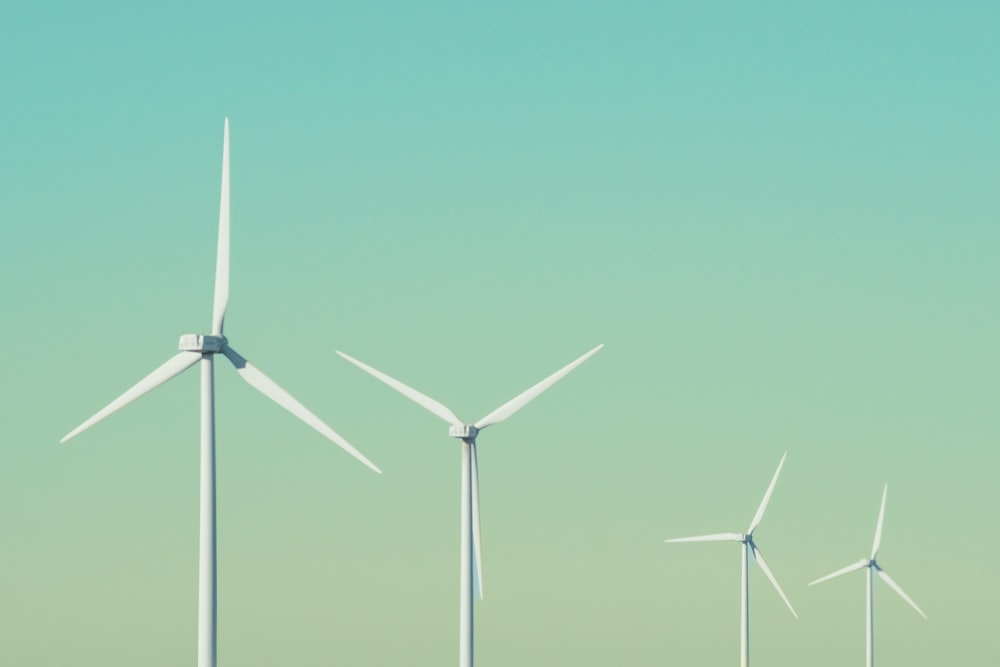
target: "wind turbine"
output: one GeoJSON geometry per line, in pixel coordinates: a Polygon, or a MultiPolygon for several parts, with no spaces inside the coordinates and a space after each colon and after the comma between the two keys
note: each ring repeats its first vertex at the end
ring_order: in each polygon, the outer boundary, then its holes
{"type": "Polygon", "coordinates": [[[215,667],[217,654],[217,586],[214,391],[213,361],[215,354],[222,354],[232,362],[240,376],[249,384],[376,472],[382,472],[350,444],[294,398],[232,348],[222,332],[229,291],[229,246],[230,232],[229,123],[226,117],[224,128],[222,177],[214,302],[211,335],[187,334],[180,337],[178,353],[64,437],[63,443],[197,363],[201,361],[201,429],[198,651],[198,667],[215,667]]]}
{"type": "Polygon", "coordinates": [[[473,424],[466,423],[441,403],[338,350],[338,355],[391,387],[449,424],[448,436],[461,440],[461,498],[460,561],[460,620],[459,667],[473,667],[473,591],[472,566],[476,569],[479,598],[483,596],[482,556],[476,440],[481,430],[504,421],[602,348],[603,344],[596,347],[566,366],[531,387],[473,424]]]}
{"type": "Polygon", "coordinates": [[[874,662],[873,631],[873,573],[877,572],[882,580],[926,620],[927,616],[876,561],[876,556],[880,546],[887,495],[887,482],[884,488],[872,549],[870,557],[857,562],[811,582],[809,586],[817,584],[863,568],[868,568],[866,583],[866,667],[873,667],[874,662]]]}
{"type": "Polygon", "coordinates": [[[753,534],[761,521],[773,491],[787,454],[786,452],[780,460],[779,465],[754,516],[745,534],[725,533],[691,537],[668,539],[666,543],[691,542],[741,542],[741,667],[749,667],[749,590],[748,555],[752,554],[764,573],[796,619],[799,618],[764,559],[753,538],[753,534]]]}

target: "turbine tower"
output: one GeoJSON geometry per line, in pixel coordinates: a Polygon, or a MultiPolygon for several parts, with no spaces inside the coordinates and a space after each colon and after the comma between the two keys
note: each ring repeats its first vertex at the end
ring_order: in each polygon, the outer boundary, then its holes
{"type": "Polygon", "coordinates": [[[877,572],[879,577],[893,590],[926,620],[927,616],[875,560],[880,546],[887,495],[887,482],[884,487],[883,495],[870,557],[857,562],[811,582],[809,586],[817,584],[863,568],[868,568],[866,579],[866,667],[873,667],[874,663],[873,610],[873,573],[877,572]]]}
{"type": "Polygon", "coordinates": [[[461,513],[460,544],[460,614],[459,667],[473,667],[473,589],[472,568],[475,567],[480,600],[483,595],[482,554],[476,440],[481,430],[504,421],[602,348],[603,344],[596,347],[566,366],[531,387],[473,424],[466,423],[441,403],[340,351],[337,354],[391,387],[449,424],[448,436],[461,440],[461,513]]]}
{"type": "Polygon", "coordinates": [[[764,559],[753,538],[753,534],[761,521],[773,491],[787,454],[786,452],[780,460],[779,465],[755,514],[746,533],[725,533],[691,537],[668,539],[666,543],[691,542],[741,542],[741,632],[740,636],[741,658],[741,667],[749,667],[749,577],[748,573],[749,555],[752,554],[766,576],[796,619],[799,618],[764,559]]]}
{"type": "Polygon", "coordinates": [[[224,126],[222,180],[212,330],[211,335],[187,334],[180,337],[179,346],[181,351],[64,437],[63,443],[197,363],[201,362],[201,430],[198,644],[198,667],[216,667],[217,593],[214,386],[213,363],[215,354],[222,354],[232,362],[240,376],[249,384],[376,472],[382,472],[349,443],[272,380],[265,375],[231,347],[223,331],[229,288],[230,201],[229,194],[229,125],[227,117],[224,126]]]}

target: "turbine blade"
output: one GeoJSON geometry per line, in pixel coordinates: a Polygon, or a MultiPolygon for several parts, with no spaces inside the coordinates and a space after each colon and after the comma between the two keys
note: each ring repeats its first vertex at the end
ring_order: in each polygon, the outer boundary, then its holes
{"type": "Polygon", "coordinates": [[[757,547],[755,543],[751,540],[749,543],[753,556],[764,573],[796,619],[798,618],[797,614],[765,561],[762,554],[757,547]]]}
{"type": "Polygon", "coordinates": [[[857,562],[810,582],[808,585],[811,586],[815,584],[821,583],[848,573],[861,569],[868,565],[868,561],[862,560],[857,562]]]}
{"type": "Polygon", "coordinates": [[[781,458],[778,467],[769,485],[762,501],[755,514],[747,531],[748,534],[752,534],[761,521],[772,494],[782,467],[787,456],[787,451],[781,458]]]}
{"type": "Polygon", "coordinates": [[[223,156],[218,238],[212,331],[213,335],[222,335],[229,290],[230,217],[230,186],[229,163],[229,121],[226,117],[224,127],[223,156]]]}
{"type": "Polygon", "coordinates": [[[483,582],[482,549],[478,471],[477,448],[475,442],[471,443],[472,465],[471,487],[472,499],[472,530],[479,599],[483,600],[483,582]]]}
{"type": "Polygon", "coordinates": [[[474,426],[480,430],[503,421],[511,416],[551,386],[602,348],[604,344],[601,344],[566,366],[536,384],[501,406],[475,423],[474,426]]]}
{"type": "Polygon", "coordinates": [[[901,588],[885,571],[880,568],[877,568],[878,575],[901,597],[924,618],[927,619],[926,615],[906,593],[901,588]]]}
{"type": "Polygon", "coordinates": [[[202,358],[201,353],[189,351],[182,351],[171,358],[75,429],[61,439],[60,443],[64,443],[121,408],[136,400],[153,389],[187,369],[202,358]]]}
{"type": "Polygon", "coordinates": [[[381,473],[381,470],[377,467],[342,437],[267,376],[249,362],[232,348],[227,345],[222,349],[225,356],[232,362],[240,376],[250,385],[310,426],[322,435],[336,444],[359,461],[376,472],[381,473]]]}
{"type": "Polygon", "coordinates": [[[464,423],[451,410],[439,402],[348,355],[339,351],[335,351],[338,355],[386,384],[426,409],[452,425],[464,423]]]}
{"type": "Polygon", "coordinates": [[[666,543],[699,542],[722,542],[729,541],[742,542],[745,535],[733,533],[723,533],[721,534],[715,534],[691,537],[674,538],[665,540],[666,543]]]}
{"type": "Polygon", "coordinates": [[[874,559],[879,548],[882,534],[884,515],[886,505],[887,489],[887,482],[884,487],[883,495],[874,538],[872,550],[870,558],[874,559]]]}

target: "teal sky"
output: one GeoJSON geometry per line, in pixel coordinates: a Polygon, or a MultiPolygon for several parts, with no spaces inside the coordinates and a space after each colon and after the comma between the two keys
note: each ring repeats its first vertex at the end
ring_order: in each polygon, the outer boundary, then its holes
{"type": "Polygon", "coordinates": [[[305,3],[292,11],[263,3],[180,3],[155,7],[101,2],[17,4],[0,10],[0,207],[4,372],[0,450],[0,665],[156,666],[195,664],[199,381],[190,371],[62,447],[59,438],[174,353],[179,334],[205,331],[210,324],[223,118],[231,120],[233,253],[227,332],[234,346],[383,468],[377,477],[240,381],[228,366],[217,365],[220,596],[219,653],[222,665],[449,665],[457,660],[459,454],[443,423],[333,355],[339,348],[405,381],[472,421],[600,342],[605,349],[510,421],[484,433],[479,442],[487,599],[476,607],[477,665],[724,665],[737,663],[739,554],[736,545],[664,545],[664,538],[745,529],[783,452],[789,457],[756,539],[801,618],[795,622],[757,568],[750,573],[754,664],[837,666],[863,663],[864,578],[859,574],[807,589],[807,582],[867,555],[884,481],[890,486],[880,562],[929,615],[925,622],[884,586],[876,588],[876,648],[881,665],[1000,665],[997,643],[998,384],[1000,207],[1000,8],[988,2],[694,3],[305,3]]]}

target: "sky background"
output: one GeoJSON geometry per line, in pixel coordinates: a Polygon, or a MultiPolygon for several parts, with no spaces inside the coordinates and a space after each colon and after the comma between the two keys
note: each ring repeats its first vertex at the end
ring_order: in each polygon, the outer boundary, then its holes
{"type": "Polygon", "coordinates": [[[605,348],[546,394],[479,440],[486,600],[475,608],[478,665],[727,665],[738,660],[739,548],[728,544],[663,544],[664,538],[746,529],[783,451],[789,456],[756,540],[800,615],[795,622],[756,566],[751,573],[751,644],[755,663],[778,667],[862,664],[864,644],[864,577],[859,573],[809,589],[807,582],[868,555],[884,482],[890,488],[880,562],[931,618],[922,619],[883,585],[876,588],[876,648],[880,665],[1000,665],[997,548],[1000,247],[1000,8],[989,2],[425,3],[178,3],[149,6],[100,0],[89,3],[9,3],[0,10],[0,196],[4,382],[0,383],[0,665],[172,666],[196,662],[199,374],[188,372],[62,447],[57,440],[175,352],[178,336],[210,328],[223,118],[232,119],[232,270],[226,333],[235,347],[385,470],[376,476],[217,364],[219,531],[219,656],[221,665],[448,665],[457,659],[459,450],[441,421],[333,355],[338,348],[418,388],[472,422],[600,342],[605,348]]]}

